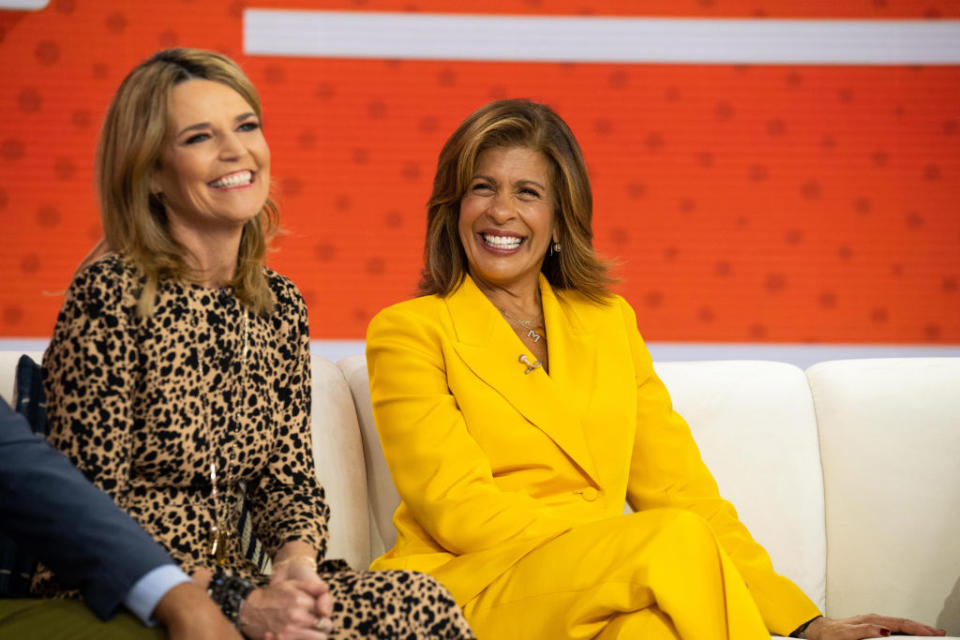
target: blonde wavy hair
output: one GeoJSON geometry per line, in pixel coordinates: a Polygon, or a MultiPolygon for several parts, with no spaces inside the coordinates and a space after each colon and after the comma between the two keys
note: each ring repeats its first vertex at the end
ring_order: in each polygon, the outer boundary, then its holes
{"type": "MultiPolygon", "coordinates": [[[[262,106],[255,88],[236,63],[221,54],[197,49],[177,48],[158,52],[133,69],[120,86],[111,103],[104,122],[97,150],[96,173],[105,248],[129,257],[146,275],[146,283],[138,300],[138,312],[144,316],[151,315],[160,279],[168,278],[196,281],[197,276],[185,263],[186,249],[170,235],[164,203],[150,192],[150,175],[158,166],[169,131],[168,100],[174,87],[191,79],[204,79],[224,84],[240,94],[260,119],[262,106]]],[[[269,241],[278,229],[278,208],[269,197],[260,213],[245,224],[241,235],[236,276],[228,283],[241,301],[257,312],[272,311],[274,299],[261,267],[269,241]]],[[[84,262],[88,262],[100,252],[96,248],[84,262]]]]}
{"type": "Polygon", "coordinates": [[[547,158],[551,170],[552,186],[557,207],[555,214],[560,252],[545,257],[541,270],[554,288],[574,289],[596,302],[605,302],[612,296],[607,286],[615,281],[608,275],[608,264],[597,257],[592,244],[592,194],[586,167],[579,145],[567,124],[548,106],[522,99],[498,100],[482,107],[466,118],[446,142],[439,155],[432,193],[427,205],[428,210],[424,262],[419,289],[419,295],[448,295],[460,285],[468,272],[468,262],[459,236],[458,225],[460,202],[473,178],[478,157],[485,150],[497,147],[523,147],[539,151],[547,158]]]}

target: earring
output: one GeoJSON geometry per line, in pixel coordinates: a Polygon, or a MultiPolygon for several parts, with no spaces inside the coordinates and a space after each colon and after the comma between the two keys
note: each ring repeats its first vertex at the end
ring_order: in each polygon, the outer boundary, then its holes
{"type": "Polygon", "coordinates": [[[552,242],[549,248],[548,252],[550,256],[560,253],[561,249],[561,246],[559,242],[552,242]]]}

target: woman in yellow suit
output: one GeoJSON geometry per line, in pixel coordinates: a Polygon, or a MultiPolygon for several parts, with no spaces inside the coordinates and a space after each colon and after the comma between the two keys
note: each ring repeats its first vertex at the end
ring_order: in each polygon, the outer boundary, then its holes
{"type": "Polygon", "coordinates": [[[505,100],[480,108],[455,131],[441,152],[429,209],[422,296],[383,310],[370,324],[366,342],[373,408],[386,459],[403,502],[393,518],[399,534],[395,547],[373,563],[373,569],[411,569],[431,573],[450,589],[480,639],[624,638],[705,640],[769,638],[769,632],[815,638],[864,638],[902,630],[928,636],[939,632],[916,623],[873,615],[839,622],[821,617],[815,605],[789,580],[775,573],[768,557],[720,496],[683,419],[673,411],[668,393],[654,371],[629,304],[607,291],[608,275],[591,248],[592,196],[581,152],[567,125],[548,107],[526,101],[505,100]],[[626,499],[636,512],[622,515],[626,499]]]}

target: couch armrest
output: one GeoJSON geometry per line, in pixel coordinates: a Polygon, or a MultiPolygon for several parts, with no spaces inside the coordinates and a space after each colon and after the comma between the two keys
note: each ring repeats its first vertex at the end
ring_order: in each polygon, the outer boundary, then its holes
{"type": "Polygon", "coordinates": [[[826,495],[828,556],[827,583],[828,615],[845,616],[872,611],[917,619],[960,635],[960,358],[902,358],[834,361],[817,364],[806,371],[812,389],[820,433],[826,495]]]}

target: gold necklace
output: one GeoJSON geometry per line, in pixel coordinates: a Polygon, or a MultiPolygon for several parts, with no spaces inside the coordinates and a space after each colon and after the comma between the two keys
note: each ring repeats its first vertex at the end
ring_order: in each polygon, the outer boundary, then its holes
{"type": "Polygon", "coordinates": [[[504,318],[510,323],[514,324],[527,331],[527,337],[531,338],[536,344],[542,340],[546,341],[546,333],[544,325],[542,313],[537,318],[530,320],[524,320],[513,317],[504,310],[498,307],[498,309],[504,318]],[[538,332],[537,329],[540,329],[543,333],[538,332]]]}
{"type": "MultiPolygon", "coordinates": [[[[225,566],[227,559],[228,531],[227,504],[219,505],[217,485],[217,475],[216,458],[214,454],[213,433],[210,423],[210,414],[208,409],[206,416],[206,425],[209,438],[208,454],[209,470],[209,476],[211,484],[211,500],[213,504],[214,521],[210,529],[208,544],[208,556],[215,558],[218,565],[225,566]]],[[[249,329],[248,324],[248,313],[240,301],[236,301],[241,310],[242,324],[241,366],[240,374],[237,378],[237,385],[242,391],[246,370],[246,363],[248,348],[249,329]]],[[[243,398],[239,399],[240,411],[237,422],[238,429],[245,415],[245,404],[243,398]]],[[[228,447],[227,450],[230,455],[224,468],[225,472],[233,463],[233,455],[235,447],[228,447]]]]}

